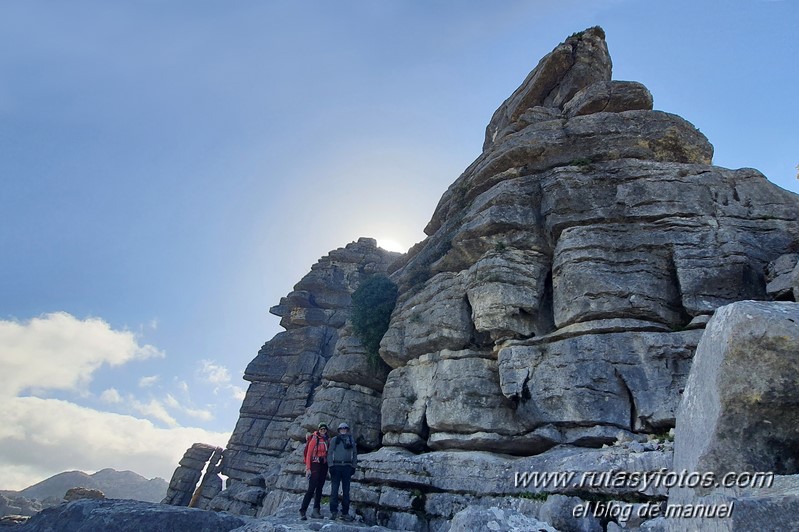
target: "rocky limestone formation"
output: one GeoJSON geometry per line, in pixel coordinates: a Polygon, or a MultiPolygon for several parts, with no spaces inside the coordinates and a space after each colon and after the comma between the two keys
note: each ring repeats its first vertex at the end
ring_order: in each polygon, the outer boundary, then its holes
{"type": "Polygon", "coordinates": [[[227,512],[239,515],[252,516],[256,516],[266,494],[266,485],[264,476],[260,475],[255,475],[239,481],[232,483],[230,487],[221,492],[208,503],[208,509],[227,512]]]}
{"type": "Polygon", "coordinates": [[[799,300],[799,253],[791,253],[782,255],[770,263],[767,269],[766,278],[768,283],[766,289],[769,296],[776,300],[782,300],[795,301],[799,300]]]}
{"type": "Polygon", "coordinates": [[[223,448],[216,448],[213,453],[206,466],[205,472],[190,501],[188,506],[203,509],[209,509],[211,500],[223,490],[223,480],[219,474],[222,469],[223,448]]]}
{"type": "Polygon", "coordinates": [[[587,500],[657,506],[666,503],[666,487],[629,483],[585,482],[586,475],[602,472],[649,473],[671,469],[672,450],[663,440],[675,425],[677,409],[706,325],[717,308],[738,301],[788,297],[797,288],[796,258],[799,251],[799,197],[773,185],[754,169],[731,170],[711,165],[713,146],[692,124],[677,116],[653,109],[652,94],[640,83],[612,80],[611,61],[601,28],[575,33],[544,58],[490,120],[482,153],[444,193],[425,231],[428,237],[399,259],[380,250],[367,238],[330,253],[273,310],[286,330],[267,343],[245,372],[251,383],[236,428],[224,455],[222,470],[233,482],[210,502],[211,508],[261,517],[295,512],[306,486],[301,458],[304,436],[320,421],[350,421],[362,452],[352,488],[353,506],[364,520],[400,530],[445,531],[462,521],[455,514],[475,507],[475,519],[510,528],[517,513],[567,531],[660,526],[656,522],[612,517],[579,520],[569,513],[587,500]],[[352,293],[368,274],[387,271],[400,293],[379,350],[385,368],[370,360],[348,321],[352,293]],[[573,472],[569,482],[519,483],[519,473],[573,472]]]}
{"type": "Polygon", "coordinates": [[[381,347],[381,356],[392,367],[383,392],[382,415],[383,443],[415,450],[482,450],[530,456],[558,444],[595,445],[612,442],[620,431],[655,434],[675,425],[675,412],[704,324],[717,307],[742,299],[767,299],[767,264],[799,248],[798,197],[775,186],[753,169],[732,170],[711,166],[712,146],[696,128],[680,117],[652,109],[652,97],[641,84],[611,81],[611,62],[601,29],[593,28],[572,36],[545,57],[520,87],[497,111],[487,129],[484,151],[444,193],[426,230],[429,238],[413,247],[391,274],[400,289],[399,300],[381,347]]]}
{"type": "Polygon", "coordinates": [[[281,325],[287,329],[265,344],[247,368],[243,377],[251,382],[241,409],[241,415],[224,454],[222,472],[230,478],[228,488],[219,494],[207,507],[255,516],[266,492],[270,489],[289,455],[304,444],[307,433],[315,429],[321,420],[335,425],[345,420],[352,426],[361,452],[375,449],[381,444],[380,413],[382,389],[388,369],[380,360],[371,360],[348,324],[352,295],[362,281],[375,274],[386,273],[388,266],[400,255],[378,248],[375,239],[363,238],[324,256],[279,304],[269,310],[281,318],[281,325]]]}
{"type": "Polygon", "coordinates": [[[472,532],[476,530],[489,530],[499,532],[527,532],[531,531],[542,532],[559,532],[546,523],[517,512],[508,511],[497,507],[487,508],[468,508],[456,514],[451,523],[450,532],[472,532]]]}
{"type": "Polygon", "coordinates": [[[173,474],[167,493],[161,504],[178,506],[189,506],[202,475],[209,461],[217,452],[218,447],[200,443],[196,443],[186,451],[178,466],[173,474]]]}
{"type": "Polygon", "coordinates": [[[7,496],[0,494],[0,517],[7,516],[23,516],[28,517],[34,515],[43,509],[43,503],[37,500],[30,500],[24,497],[18,496],[7,496]]]}
{"type": "Polygon", "coordinates": [[[46,509],[31,518],[23,525],[17,528],[21,532],[51,532],[55,531],[88,532],[98,531],[111,532],[161,532],[186,531],[225,532],[246,526],[249,522],[247,518],[191,508],[182,508],[140,501],[107,499],[103,500],[81,499],[60,506],[46,509]]]}
{"type": "MultiPolygon", "coordinates": [[[[593,496],[619,502],[632,498],[665,500],[667,492],[664,487],[631,483],[623,485],[602,484],[601,479],[619,471],[652,473],[671,468],[671,445],[654,440],[641,442],[629,440],[599,449],[570,446],[561,446],[538,455],[527,457],[480,451],[442,451],[417,454],[400,447],[385,447],[359,457],[359,470],[353,478],[351,496],[354,505],[367,522],[381,522],[386,527],[404,530],[448,530],[449,523],[459,511],[478,506],[494,506],[519,512],[540,520],[542,505],[538,500],[549,500],[553,494],[566,494],[575,505],[578,497],[593,496]],[[572,476],[567,480],[552,476],[536,483],[531,475],[555,475],[564,472],[572,476]]],[[[266,496],[259,517],[279,514],[289,508],[294,515],[306,486],[301,460],[296,456],[287,460],[274,488],[266,496]]],[[[553,509],[553,501],[547,508],[553,509]]]]}
{"type": "Polygon", "coordinates": [[[106,498],[104,493],[98,490],[79,487],[72,488],[67,491],[64,496],[64,501],[69,502],[81,499],[91,499],[98,500],[106,498]]]}

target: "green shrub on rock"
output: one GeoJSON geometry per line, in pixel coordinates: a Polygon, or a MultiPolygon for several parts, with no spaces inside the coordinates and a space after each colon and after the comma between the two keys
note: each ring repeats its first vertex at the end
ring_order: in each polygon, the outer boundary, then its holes
{"type": "Polygon", "coordinates": [[[366,349],[372,362],[380,362],[378,351],[381,340],[388,328],[391,314],[395,306],[398,292],[397,286],[387,277],[381,274],[375,274],[361,283],[352,296],[352,314],[351,319],[354,332],[366,349]]]}

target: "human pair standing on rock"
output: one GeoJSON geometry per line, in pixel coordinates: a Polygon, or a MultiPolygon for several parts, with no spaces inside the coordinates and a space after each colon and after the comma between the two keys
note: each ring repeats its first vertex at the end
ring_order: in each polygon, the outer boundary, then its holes
{"type": "Polygon", "coordinates": [[[328,465],[331,479],[330,513],[333,520],[338,519],[339,484],[342,488],[341,519],[348,521],[354,520],[349,514],[350,494],[350,481],[357,465],[357,450],[347,422],[338,425],[338,434],[330,440],[327,423],[322,422],[314,433],[308,437],[304,454],[306,477],[310,481],[300,509],[301,520],[307,520],[306,513],[311,500],[315,500],[311,518],[321,518],[321,502],[323,486],[328,473],[328,465]]]}

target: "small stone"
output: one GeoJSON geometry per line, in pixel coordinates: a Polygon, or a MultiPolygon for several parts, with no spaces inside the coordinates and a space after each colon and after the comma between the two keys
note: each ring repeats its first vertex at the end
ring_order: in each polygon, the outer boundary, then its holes
{"type": "Polygon", "coordinates": [[[644,445],[639,442],[635,441],[628,443],[628,448],[629,448],[631,452],[644,452],[646,449],[644,445]]]}

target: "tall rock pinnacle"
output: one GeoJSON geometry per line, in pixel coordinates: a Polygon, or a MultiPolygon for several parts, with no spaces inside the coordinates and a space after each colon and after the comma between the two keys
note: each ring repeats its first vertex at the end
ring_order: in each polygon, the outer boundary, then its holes
{"type": "Polygon", "coordinates": [[[503,137],[515,131],[522,124],[533,120],[537,117],[556,116],[577,92],[599,82],[611,80],[612,64],[605,39],[604,31],[599,27],[594,27],[573,35],[544,57],[516,91],[497,109],[486,129],[486,137],[483,149],[487,150],[503,137]]]}

